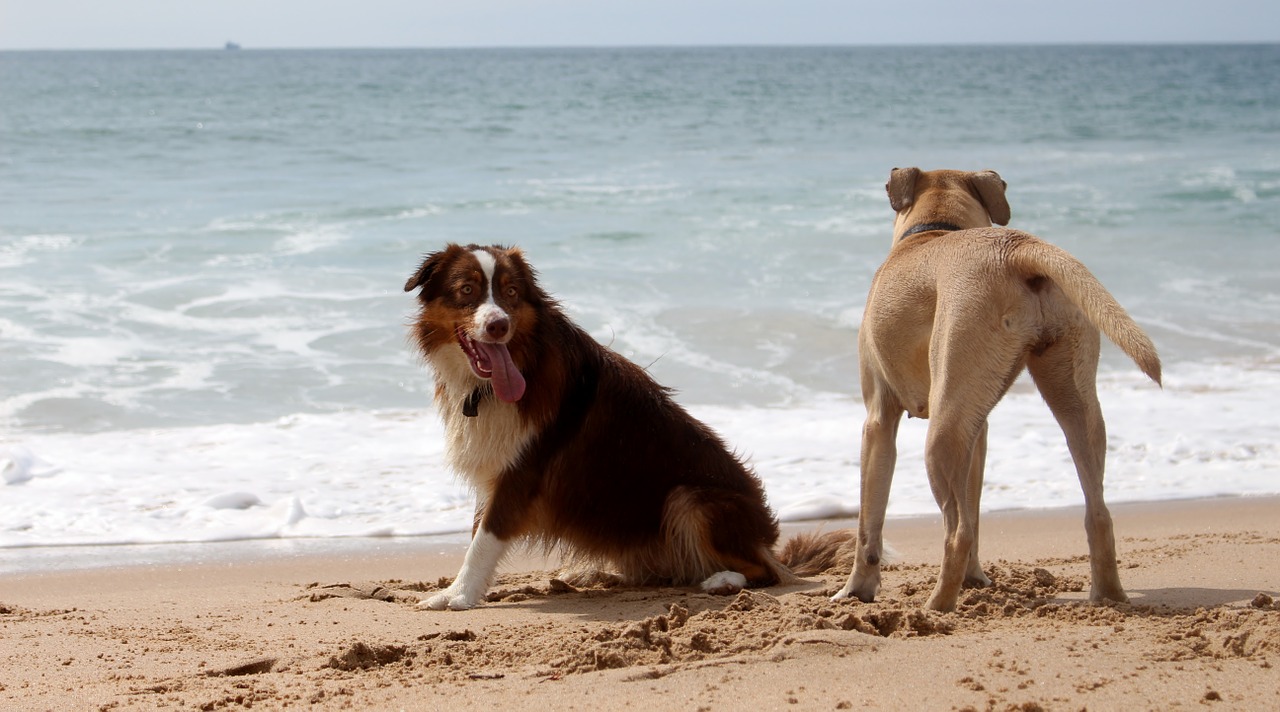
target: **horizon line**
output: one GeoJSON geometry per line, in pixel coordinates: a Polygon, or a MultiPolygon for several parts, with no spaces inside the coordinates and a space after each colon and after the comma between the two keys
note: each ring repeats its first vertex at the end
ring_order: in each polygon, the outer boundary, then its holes
{"type": "Polygon", "coordinates": [[[246,46],[235,40],[229,40],[221,45],[200,46],[100,47],[0,47],[0,52],[156,52],[173,51],[212,52],[297,51],[408,51],[525,50],[598,50],[679,49],[765,49],[836,48],[934,48],[957,47],[1033,47],[1210,46],[1260,46],[1280,44],[1280,40],[1094,40],[1016,41],[880,42],[850,43],[826,42],[798,43],[643,43],[600,44],[563,44],[386,45],[246,46]]]}

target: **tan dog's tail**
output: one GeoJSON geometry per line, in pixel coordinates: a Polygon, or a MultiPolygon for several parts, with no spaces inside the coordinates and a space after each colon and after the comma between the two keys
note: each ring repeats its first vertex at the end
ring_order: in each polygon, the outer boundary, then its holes
{"type": "Polygon", "coordinates": [[[1051,244],[1033,238],[1016,242],[1007,257],[1008,263],[1029,279],[1039,276],[1048,277],[1084,312],[1091,322],[1128,355],[1142,371],[1158,384],[1161,384],[1161,363],[1155,347],[1151,340],[1108,291],[1082,263],[1065,251],[1051,244]]]}

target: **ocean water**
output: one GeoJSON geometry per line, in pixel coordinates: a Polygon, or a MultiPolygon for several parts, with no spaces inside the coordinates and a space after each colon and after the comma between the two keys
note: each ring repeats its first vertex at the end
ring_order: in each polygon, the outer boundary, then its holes
{"type": "MultiPolygon", "coordinates": [[[[1165,362],[1165,388],[1150,383],[1113,347],[1106,348],[1098,384],[1109,429],[1108,495],[1111,502],[1280,493],[1280,45],[1233,46],[117,52],[0,52],[0,572],[125,561],[190,544],[335,542],[354,538],[452,535],[469,529],[473,499],[444,464],[441,429],[431,403],[431,378],[405,340],[414,300],[400,289],[422,255],[449,242],[519,244],[572,316],[600,340],[644,366],[752,462],[784,521],[856,512],[860,405],[855,340],[869,280],[888,249],[892,216],[882,187],[892,167],[997,169],[1008,182],[1013,223],[1068,249],[1089,265],[1154,339],[1165,362]]],[[[993,415],[985,508],[1066,507],[1083,501],[1060,432],[1032,387],[1020,382],[993,415]]],[[[923,470],[924,422],[904,423],[891,515],[936,512],[923,470]]]]}

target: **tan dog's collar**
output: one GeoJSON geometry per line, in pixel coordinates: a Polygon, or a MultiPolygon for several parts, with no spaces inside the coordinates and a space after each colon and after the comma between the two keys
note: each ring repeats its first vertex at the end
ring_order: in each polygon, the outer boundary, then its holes
{"type": "Polygon", "coordinates": [[[914,226],[906,231],[899,237],[899,241],[920,233],[934,231],[959,231],[964,229],[954,224],[943,222],[937,222],[933,223],[925,223],[914,226]]]}

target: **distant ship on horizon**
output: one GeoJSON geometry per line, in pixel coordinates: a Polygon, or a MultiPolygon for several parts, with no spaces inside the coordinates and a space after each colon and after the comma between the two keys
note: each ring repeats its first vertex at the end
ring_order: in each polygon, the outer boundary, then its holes
{"type": "Polygon", "coordinates": [[[224,49],[230,51],[237,50],[241,50],[241,44],[231,41],[227,41],[224,46],[224,49]]]}

